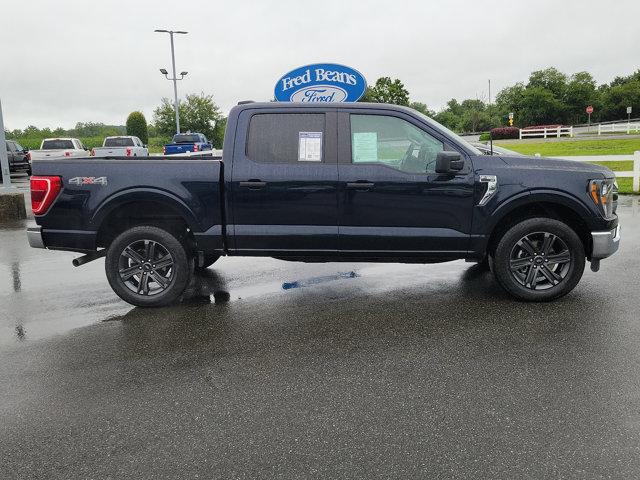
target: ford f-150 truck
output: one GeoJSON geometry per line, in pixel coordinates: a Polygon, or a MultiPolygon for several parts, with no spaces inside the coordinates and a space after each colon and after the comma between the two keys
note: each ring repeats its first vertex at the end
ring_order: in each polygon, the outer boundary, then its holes
{"type": "Polygon", "coordinates": [[[250,103],[234,106],[229,115],[221,160],[167,157],[71,160],[34,161],[31,182],[32,207],[37,225],[28,227],[28,239],[32,247],[77,251],[86,254],[73,261],[77,265],[105,256],[106,277],[115,292],[124,300],[138,306],[161,306],[178,300],[189,283],[194,269],[208,267],[222,255],[267,256],[305,262],[348,261],[433,263],[459,259],[488,264],[500,285],[513,296],[526,301],[547,301],[572,291],[583,274],[586,259],[596,272],[600,261],[618,250],[620,234],[616,212],[617,194],[614,174],[607,168],[583,163],[524,156],[487,156],[435,121],[411,109],[392,105],[359,103],[343,104],[250,103]]]}
{"type": "Polygon", "coordinates": [[[200,152],[212,149],[212,145],[203,134],[197,133],[182,133],[174,135],[171,144],[164,145],[163,150],[164,155],[183,154],[189,152],[200,152]]]}
{"type": "Polygon", "coordinates": [[[148,156],[149,152],[147,147],[137,136],[114,136],[110,137],[106,137],[103,142],[103,146],[92,149],[91,155],[95,157],[130,156],[134,157],[143,156],[148,156]]]}
{"type": "Polygon", "coordinates": [[[42,140],[40,150],[30,150],[31,160],[37,160],[58,157],[85,157],[88,155],[88,151],[79,139],[75,138],[47,138],[47,139],[42,140]]]}

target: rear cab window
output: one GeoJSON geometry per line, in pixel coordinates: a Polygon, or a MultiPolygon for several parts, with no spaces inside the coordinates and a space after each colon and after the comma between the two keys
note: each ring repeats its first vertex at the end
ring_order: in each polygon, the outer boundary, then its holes
{"type": "Polygon", "coordinates": [[[70,140],[54,139],[49,140],[44,140],[42,146],[42,150],[57,150],[70,149],[74,149],[74,143],[70,140]]]}
{"type": "Polygon", "coordinates": [[[116,137],[114,138],[109,138],[105,139],[104,147],[119,147],[134,146],[134,143],[133,139],[124,137],[116,137]]]}

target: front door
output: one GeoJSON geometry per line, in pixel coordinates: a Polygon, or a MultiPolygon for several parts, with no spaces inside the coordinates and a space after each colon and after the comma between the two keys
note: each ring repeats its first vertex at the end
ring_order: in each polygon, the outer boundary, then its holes
{"type": "Polygon", "coordinates": [[[436,155],[439,151],[456,149],[439,131],[402,112],[379,111],[363,113],[356,110],[344,110],[339,115],[339,164],[339,247],[343,255],[370,257],[409,257],[464,258],[469,243],[473,205],[474,178],[470,161],[465,153],[461,152],[466,164],[464,169],[456,174],[435,174],[436,155]]]}
{"type": "Polygon", "coordinates": [[[319,111],[315,109],[275,109],[246,110],[239,116],[237,129],[239,133],[236,138],[231,176],[232,207],[229,227],[231,253],[247,255],[280,255],[331,256],[337,253],[338,234],[336,141],[336,113],[319,111]]]}

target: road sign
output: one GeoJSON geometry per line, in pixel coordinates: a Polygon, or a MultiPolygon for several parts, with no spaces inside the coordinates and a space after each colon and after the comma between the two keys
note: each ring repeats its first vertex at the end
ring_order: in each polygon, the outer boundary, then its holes
{"type": "Polygon", "coordinates": [[[586,107],[586,113],[590,115],[591,114],[593,113],[594,109],[592,105],[590,105],[586,107]]]}
{"type": "Polygon", "coordinates": [[[630,105],[628,108],[627,106],[626,112],[627,114],[631,114],[632,112],[632,108],[630,105]]]}
{"type": "Polygon", "coordinates": [[[509,119],[513,119],[514,117],[514,113],[512,112],[511,111],[508,115],[509,119]]]}

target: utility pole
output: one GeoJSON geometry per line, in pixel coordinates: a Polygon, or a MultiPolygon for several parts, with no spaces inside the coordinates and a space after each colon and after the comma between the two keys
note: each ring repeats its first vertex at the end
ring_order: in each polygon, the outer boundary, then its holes
{"type": "Polygon", "coordinates": [[[9,165],[6,147],[6,142],[3,118],[1,100],[0,102],[0,170],[2,173],[3,187],[7,189],[11,189],[11,181],[9,165]]]}
{"type": "Polygon", "coordinates": [[[488,104],[490,107],[491,103],[491,81],[492,80],[488,79],[488,104]]]}
{"type": "Polygon", "coordinates": [[[179,102],[177,92],[177,81],[183,79],[188,74],[187,70],[180,73],[181,77],[177,78],[176,72],[174,42],[174,34],[186,34],[189,32],[183,31],[175,31],[159,29],[156,29],[155,32],[162,33],[168,33],[170,36],[170,40],[172,63],[172,69],[173,77],[169,79],[167,70],[161,67],[160,71],[167,79],[173,81],[174,93],[174,103],[176,126],[176,133],[180,134],[179,113],[179,102]]]}

